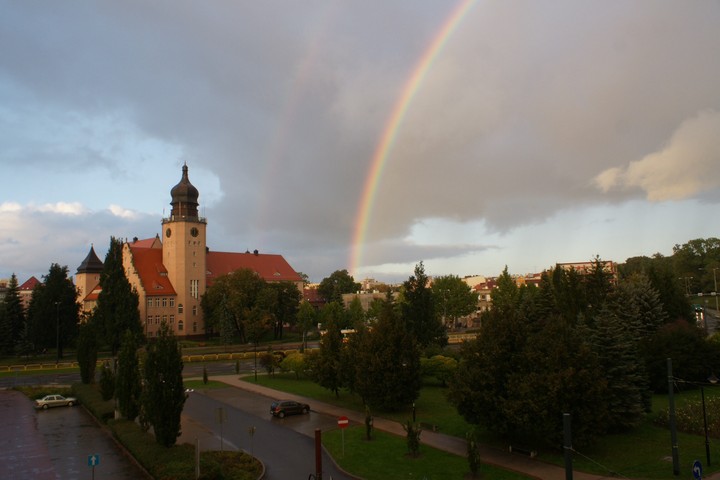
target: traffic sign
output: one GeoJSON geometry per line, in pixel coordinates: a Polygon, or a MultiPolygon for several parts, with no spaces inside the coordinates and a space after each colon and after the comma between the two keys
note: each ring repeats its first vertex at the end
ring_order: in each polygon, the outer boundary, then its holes
{"type": "Polygon", "coordinates": [[[692,469],[693,477],[697,480],[701,480],[703,471],[701,462],[699,460],[695,460],[693,464],[692,469]]]}
{"type": "Polygon", "coordinates": [[[100,457],[97,453],[96,455],[89,455],[88,458],[88,466],[93,467],[99,465],[100,461],[100,457]]]}
{"type": "Polygon", "coordinates": [[[348,417],[344,416],[342,416],[338,418],[338,427],[341,429],[345,429],[349,425],[349,421],[348,417]]]}

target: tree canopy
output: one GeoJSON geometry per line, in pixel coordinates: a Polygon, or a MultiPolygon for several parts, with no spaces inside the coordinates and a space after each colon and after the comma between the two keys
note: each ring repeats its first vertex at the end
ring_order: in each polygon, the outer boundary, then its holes
{"type": "Polygon", "coordinates": [[[355,281],[353,277],[349,274],[347,269],[334,271],[329,277],[323,279],[320,283],[318,290],[319,294],[329,303],[334,302],[342,302],[342,294],[355,293],[361,289],[361,285],[355,281]]]}

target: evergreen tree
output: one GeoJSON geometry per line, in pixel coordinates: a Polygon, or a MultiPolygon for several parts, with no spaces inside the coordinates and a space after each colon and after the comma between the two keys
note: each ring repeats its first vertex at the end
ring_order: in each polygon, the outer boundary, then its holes
{"type": "Polygon", "coordinates": [[[607,270],[606,266],[609,262],[602,261],[598,255],[593,259],[591,269],[584,278],[584,282],[587,305],[587,310],[586,317],[592,321],[592,318],[602,310],[606,301],[613,289],[613,274],[607,270]]]}
{"type": "Polygon", "coordinates": [[[79,364],[82,383],[89,384],[94,383],[98,354],[98,349],[97,334],[94,322],[90,321],[86,323],[81,323],[79,327],[79,333],[77,345],[77,359],[79,364]]]}
{"type": "Polygon", "coordinates": [[[153,428],[157,443],[166,447],[170,447],[175,444],[180,433],[181,415],[186,398],[183,385],[182,376],[183,365],[180,347],[168,324],[163,322],[157,336],[147,347],[147,355],[144,367],[144,387],[141,397],[144,417],[153,428]]]}
{"type": "Polygon", "coordinates": [[[374,409],[389,410],[398,410],[410,404],[418,398],[421,386],[420,365],[420,354],[415,339],[407,330],[404,323],[395,311],[391,302],[386,302],[381,315],[371,330],[355,334],[350,340],[350,344],[358,343],[350,349],[354,352],[353,361],[354,391],[360,395],[365,404],[374,409]]]}
{"type": "Polygon", "coordinates": [[[6,321],[8,322],[9,332],[9,341],[10,353],[19,340],[25,325],[25,314],[20,296],[18,283],[16,275],[13,273],[8,284],[8,288],[5,297],[3,301],[5,308],[6,321]]]}
{"type": "Polygon", "coordinates": [[[12,340],[10,324],[4,303],[0,302],[0,354],[10,356],[14,351],[14,346],[12,340]]]}
{"type": "Polygon", "coordinates": [[[428,285],[429,279],[425,273],[423,261],[415,266],[414,275],[404,282],[403,287],[404,300],[401,305],[402,317],[406,323],[409,333],[415,338],[417,343],[421,348],[425,348],[432,344],[443,346],[447,344],[447,333],[436,313],[436,308],[432,291],[428,285]]]}
{"type": "Polygon", "coordinates": [[[116,390],[119,411],[123,417],[129,420],[134,420],[139,415],[140,409],[141,384],[138,355],[138,350],[139,346],[136,335],[127,329],[122,340],[118,358],[118,368],[116,378],[116,390]]]}
{"type": "Polygon", "coordinates": [[[44,282],[36,286],[32,295],[27,317],[29,341],[37,349],[57,349],[57,359],[62,358],[64,349],[66,345],[74,344],[77,338],[80,306],[77,300],[77,291],[72,281],[68,276],[68,269],[57,264],[52,264],[48,273],[44,278],[44,282]]]}
{"type": "Polygon", "coordinates": [[[110,348],[112,356],[116,356],[118,351],[123,333],[128,330],[137,335],[142,335],[142,325],[140,319],[138,294],[131,286],[125,274],[122,258],[123,244],[122,240],[112,237],[100,278],[100,285],[101,289],[92,321],[96,321],[100,337],[110,348]]]}
{"type": "Polygon", "coordinates": [[[637,328],[609,310],[605,308],[595,319],[594,326],[589,335],[594,350],[597,354],[601,373],[607,383],[607,389],[605,397],[608,413],[607,427],[609,432],[617,433],[639,426],[645,412],[649,407],[649,383],[643,361],[640,357],[636,339],[637,328]]]}

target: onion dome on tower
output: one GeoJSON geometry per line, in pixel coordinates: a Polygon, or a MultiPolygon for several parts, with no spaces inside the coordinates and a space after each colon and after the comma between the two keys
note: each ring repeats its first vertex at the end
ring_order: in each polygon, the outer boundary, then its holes
{"type": "Polygon", "coordinates": [[[171,189],[171,195],[172,199],[171,204],[172,208],[171,213],[171,218],[175,219],[180,218],[198,218],[198,201],[199,193],[196,187],[191,184],[188,177],[188,167],[185,163],[182,168],[182,177],[179,183],[171,189]]]}

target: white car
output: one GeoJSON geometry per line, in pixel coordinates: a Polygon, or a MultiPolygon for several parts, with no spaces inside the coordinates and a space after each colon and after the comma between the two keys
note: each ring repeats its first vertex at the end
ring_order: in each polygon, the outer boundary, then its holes
{"type": "Polygon", "coordinates": [[[36,400],[36,408],[48,409],[49,407],[64,406],[72,406],[77,404],[77,399],[73,397],[65,397],[61,395],[46,395],[45,397],[36,400]]]}

